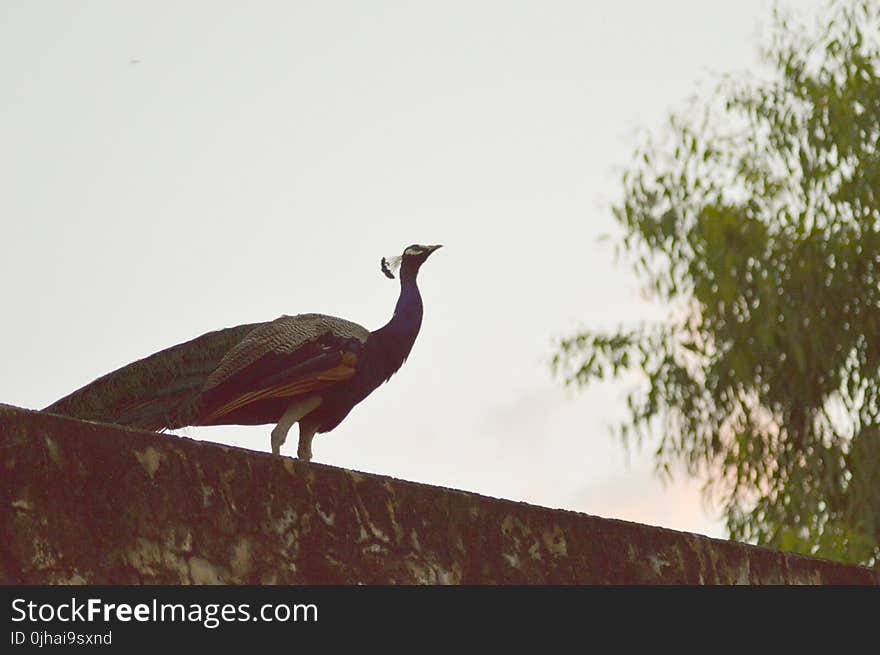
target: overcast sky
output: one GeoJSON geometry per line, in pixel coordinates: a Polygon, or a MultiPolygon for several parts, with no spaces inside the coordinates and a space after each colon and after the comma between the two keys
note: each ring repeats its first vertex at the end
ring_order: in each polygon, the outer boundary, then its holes
{"type": "MultiPolygon", "coordinates": [[[[626,454],[607,429],[625,414],[625,383],[568,391],[549,371],[554,339],[583,326],[610,327],[664,314],[640,299],[639,282],[599,235],[616,233],[609,206],[620,193],[619,175],[629,161],[639,129],[658,130],[667,114],[722,73],[754,70],[760,33],[769,25],[771,4],[766,0],[369,2],[74,1],[0,0],[0,275],[3,281],[1,402],[37,409],[123,364],[217,328],[309,311],[337,315],[375,330],[391,317],[399,286],[381,275],[379,261],[413,243],[444,244],[420,272],[426,318],[410,359],[396,376],[359,405],[337,429],[314,440],[314,461],[547,506],[724,536],[718,513],[702,505],[698,483],[682,481],[665,488],[651,473],[651,446],[626,454]]],[[[184,428],[186,436],[268,452],[270,426],[184,428]]],[[[295,456],[295,432],[282,453],[295,456]]]]}

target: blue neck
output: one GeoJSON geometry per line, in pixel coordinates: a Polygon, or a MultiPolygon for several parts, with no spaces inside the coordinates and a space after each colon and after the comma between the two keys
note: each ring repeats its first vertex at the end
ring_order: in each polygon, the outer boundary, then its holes
{"type": "Polygon", "coordinates": [[[382,354],[382,376],[386,379],[399,369],[406,359],[410,352],[420,329],[423,313],[423,304],[416,282],[415,276],[401,276],[401,291],[391,320],[384,326],[373,333],[373,339],[382,354]]]}
{"type": "Polygon", "coordinates": [[[402,330],[406,334],[412,334],[413,341],[419,330],[423,315],[423,305],[415,276],[401,279],[401,291],[396,305],[394,314],[388,325],[394,324],[396,329],[402,330]]]}

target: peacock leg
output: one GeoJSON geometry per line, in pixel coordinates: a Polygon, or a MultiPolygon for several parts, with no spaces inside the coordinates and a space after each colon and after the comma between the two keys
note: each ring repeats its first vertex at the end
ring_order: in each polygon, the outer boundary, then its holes
{"type": "Polygon", "coordinates": [[[300,432],[298,448],[297,454],[299,459],[307,462],[311,460],[312,456],[311,444],[314,437],[317,432],[317,425],[307,419],[300,422],[299,426],[300,432]]]}
{"type": "Polygon", "coordinates": [[[322,401],[321,396],[308,396],[292,403],[287,409],[271,432],[271,445],[273,454],[279,455],[281,445],[286,441],[287,435],[292,425],[301,419],[320,405],[322,401]]]}

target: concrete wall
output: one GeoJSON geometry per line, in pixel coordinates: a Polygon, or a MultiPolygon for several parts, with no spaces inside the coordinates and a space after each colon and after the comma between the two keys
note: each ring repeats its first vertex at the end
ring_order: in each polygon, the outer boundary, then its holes
{"type": "Polygon", "coordinates": [[[87,583],[99,584],[184,583],[267,584],[399,583],[482,584],[510,583],[649,584],[818,583],[879,584],[880,576],[874,571],[665,529],[507,501],[175,437],[62,417],[0,405],[0,584],[87,583]]]}

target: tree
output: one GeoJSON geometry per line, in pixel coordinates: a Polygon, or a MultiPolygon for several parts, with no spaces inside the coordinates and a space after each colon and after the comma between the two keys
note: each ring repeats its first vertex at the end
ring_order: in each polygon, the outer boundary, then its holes
{"type": "Polygon", "coordinates": [[[610,333],[587,331],[559,340],[553,369],[569,383],[580,385],[628,371],[641,371],[646,382],[627,395],[628,416],[616,430],[624,440],[656,440],[655,464],[660,475],[671,476],[676,465],[705,481],[705,491],[723,507],[731,538],[867,565],[880,563],[880,9],[874,2],[835,2],[825,11],[815,29],[806,29],[776,10],[771,39],[761,55],[773,74],[768,79],[722,79],[709,99],[673,116],[660,142],[648,140],[637,148],[635,162],[623,177],[623,200],[612,209],[622,230],[618,247],[632,262],[651,297],[669,306],[669,319],[659,324],[644,323],[610,333]]]}

